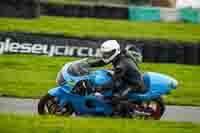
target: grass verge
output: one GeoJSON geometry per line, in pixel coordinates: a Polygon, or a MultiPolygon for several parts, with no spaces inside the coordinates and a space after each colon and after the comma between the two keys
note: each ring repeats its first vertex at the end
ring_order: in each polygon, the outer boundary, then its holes
{"type": "MultiPolygon", "coordinates": [[[[56,86],[55,79],[57,73],[63,65],[65,63],[76,59],[78,58],[64,57],[54,57],[26,55],[0,55],[0,96],[11,96],[27,98],[37,98],[46,94],[49,89],[56,86]]],[[[183,105],[187,105],[200,106],[200,79],[196,77],[200,74],[200,67],[198,66],[185,65],[167,64],[157,64],[145,63],[141,65],[142,71],[151,71],[158,72],[170,75],[174,77],[178,80],[180,84],[176,90],[172,91],[171,94],[166,96],[165,99],[168,104],[183,105]]]]}
{"type": "Polygon", "coordinates": [[[169,23],[143,22],[130,22],[123,20],[109,20],[97,19],[79,18],[75,18],[53,17],[42,16],[37,19],[29,20],[10,18],[0,18],[0,31],[9,32],[17,31],[22,32],[41,33],[64,34],[65,36],[86,37],[98,37],[113,38],[132,39],[136,38],[147,39],[164,39],[180,41],[195,42],[200,42],[200,31],[199,33],[200,26],[199,24],[169,23]]]}
{"type": "Polygon", "coordinates": [[[161,133],[159,132],[166,133],[172,132],[175,133],[195,133],[199,132],[200,128],[199,124],[186,123],[164,122],[148,120],[148,121],[139,120],[123,119],[91,118],[69,118],[50,116],[40,117],[42,116],[33,116],[11,115],[2,115],[1,113],[0,118],[0,129],[2,133],[40,133],[38,132],[45,133],[80,133],[78,132],[85,133],[133,133],[131,132],[138,133],[161,133]]]}
{"type": "Polygon", "coordinates": [[[63,4],[80,4],[81,0],[47,0],[48,3],[55,3],[58,4],[56,3],[63,4]]]}
{"type": "Polygon", "coordinates": [[[115,5],[120,6],[124,6],[124,5],[128,6],[128,3],[131,1],[127,0],[109,0],[111,1],[103,0],[47,0],[48,3],[63,4],[67,4],[82,5],[94,5],[92,6],[97,5],[112,6],[117,6],[115,5]]]}

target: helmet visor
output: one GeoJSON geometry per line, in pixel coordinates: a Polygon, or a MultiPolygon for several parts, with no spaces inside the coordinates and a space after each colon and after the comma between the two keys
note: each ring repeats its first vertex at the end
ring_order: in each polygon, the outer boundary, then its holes
{"type": "Polygon", "coordinates": [[[114,50],[106,52],[102,52],[102,58],[104,59],[108,59],[115,54],[116,50],[115,48],[114,50]]]}

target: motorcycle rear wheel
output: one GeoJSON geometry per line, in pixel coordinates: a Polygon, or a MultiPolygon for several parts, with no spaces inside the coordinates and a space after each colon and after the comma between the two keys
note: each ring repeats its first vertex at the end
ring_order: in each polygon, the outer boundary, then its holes
{"type": "Polygon", "coordinates": [[[147,101],[137,105],[138,104],[132,104],[132,109],[139,112],[140,113],[145,115],[138,116],[141,118],[150,119],[159,120],[161,118],[165,111],[165,105],[163,100],[162,97],[159,97],[159,98],[149,101],[147,101]]]}

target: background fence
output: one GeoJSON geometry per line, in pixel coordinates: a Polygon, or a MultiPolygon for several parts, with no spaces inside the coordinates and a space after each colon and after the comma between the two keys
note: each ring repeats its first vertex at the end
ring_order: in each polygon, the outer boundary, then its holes
{"type": "Polygon", "coordinates": [[[0,3],[0,17],[15,17],[32,18],[39,17],[40,15],[40,4],[39,0],[1,0],[0,3]]]}
{"type": "Polygon", "coordinates": [[[199,23],[200,21],[200,9],[194,9],[189,7],[187,8],[178,9],[170,8],[165,8],[141,7],[129,7],[128,10],[129,10],[128,15],[129,13],[129,20],[132,21],[156,21],[173,22],[186,22],[199,23]]]}
{"type": "Polygon", "coordinates": [[[127,7],[117,7],[101,6],[83,5],[73,5],[59,4],[45,3],[41,3],[41,13],[45,15],[53,16],[57,16],[74,17],[86,17],[91,18],[89,17],[100,18],[107,18],[114,19],[112,18],[119,19],[128,19],[128,12],[127,7]]]}
{"type": "MultiPolygon", "coordinates": [[[[7,17],[14,17],[33,18],[38,17],[42,14],[43,15],[55,16],[76,17],[91,17],[98,18],[121,19],[127,19],[130,21],[155,21],[174,22],[178,22],[180,21],[185,22],[200,23],[200,9],[185,8],[181,9],[169,8],[147,7],[127,6],[108,6],[90,5],[64,4],[54,3],[42,2],[39,0],[1,0],[0,3],[0,10],[1,8],[0,16],[7,17]]],[[[146,0],[140,2],[144,2],[149,1],[149,0],[144,1],[146,0]]]]}
{"type": "Polygon", "coordinates": [[[76,17],[89,17],[87,18],[93,17],[97,18],[122,19],[127,19],[130,21],[154,21],[161,22],[159,21],[166,22],[183,22],[200,23],[200,9],[185,8],[181,9],[171,8],[148,7],[128,6],[130,7],[116,7],[92,5],[75,5],[48,3],[41,3],[41,6],[42,14],[46,15],[55,16],[76,17]]]}

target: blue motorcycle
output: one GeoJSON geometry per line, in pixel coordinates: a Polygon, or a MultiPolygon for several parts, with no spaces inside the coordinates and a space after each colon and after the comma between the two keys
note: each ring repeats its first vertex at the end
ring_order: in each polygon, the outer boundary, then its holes
{"type": "Polygon", "coordinates": [[[50,114],[63,115],[69,116],[73,114],[80,116],[83,115],[108,116],[117,116],[121,117],[121,111],[118,105],[126,105],[128,112],[128,116],[145,118],[160,119],[163,114],[165,110],[165,105],[163,100],[161,96],[169,93],[173,89],[177,87],[178,83],[175,79],[169,76],[163,74],[152,72],[147,72],[143,74],[143,78],[145,85],[148,89],[147,93],[142,94],[138,93],[130,92],[125,100],[120,100],[117,105],[112,105],[112,90],[108,89],[103,89],[99,90],[100,87],[111,82],[112,82],[112,78],[113,70],[92,70],[88,64],[86,59],[76,61],[65,64],[64,66],[58,74],[57,79],[58,87],[50,89],[47,95],[43,96],[40,100],[38,104],[38,113],[42,115],[46,114],[50,114]],[[90,88],[88,88],[88,84],[90,84],[90,88]]]}

